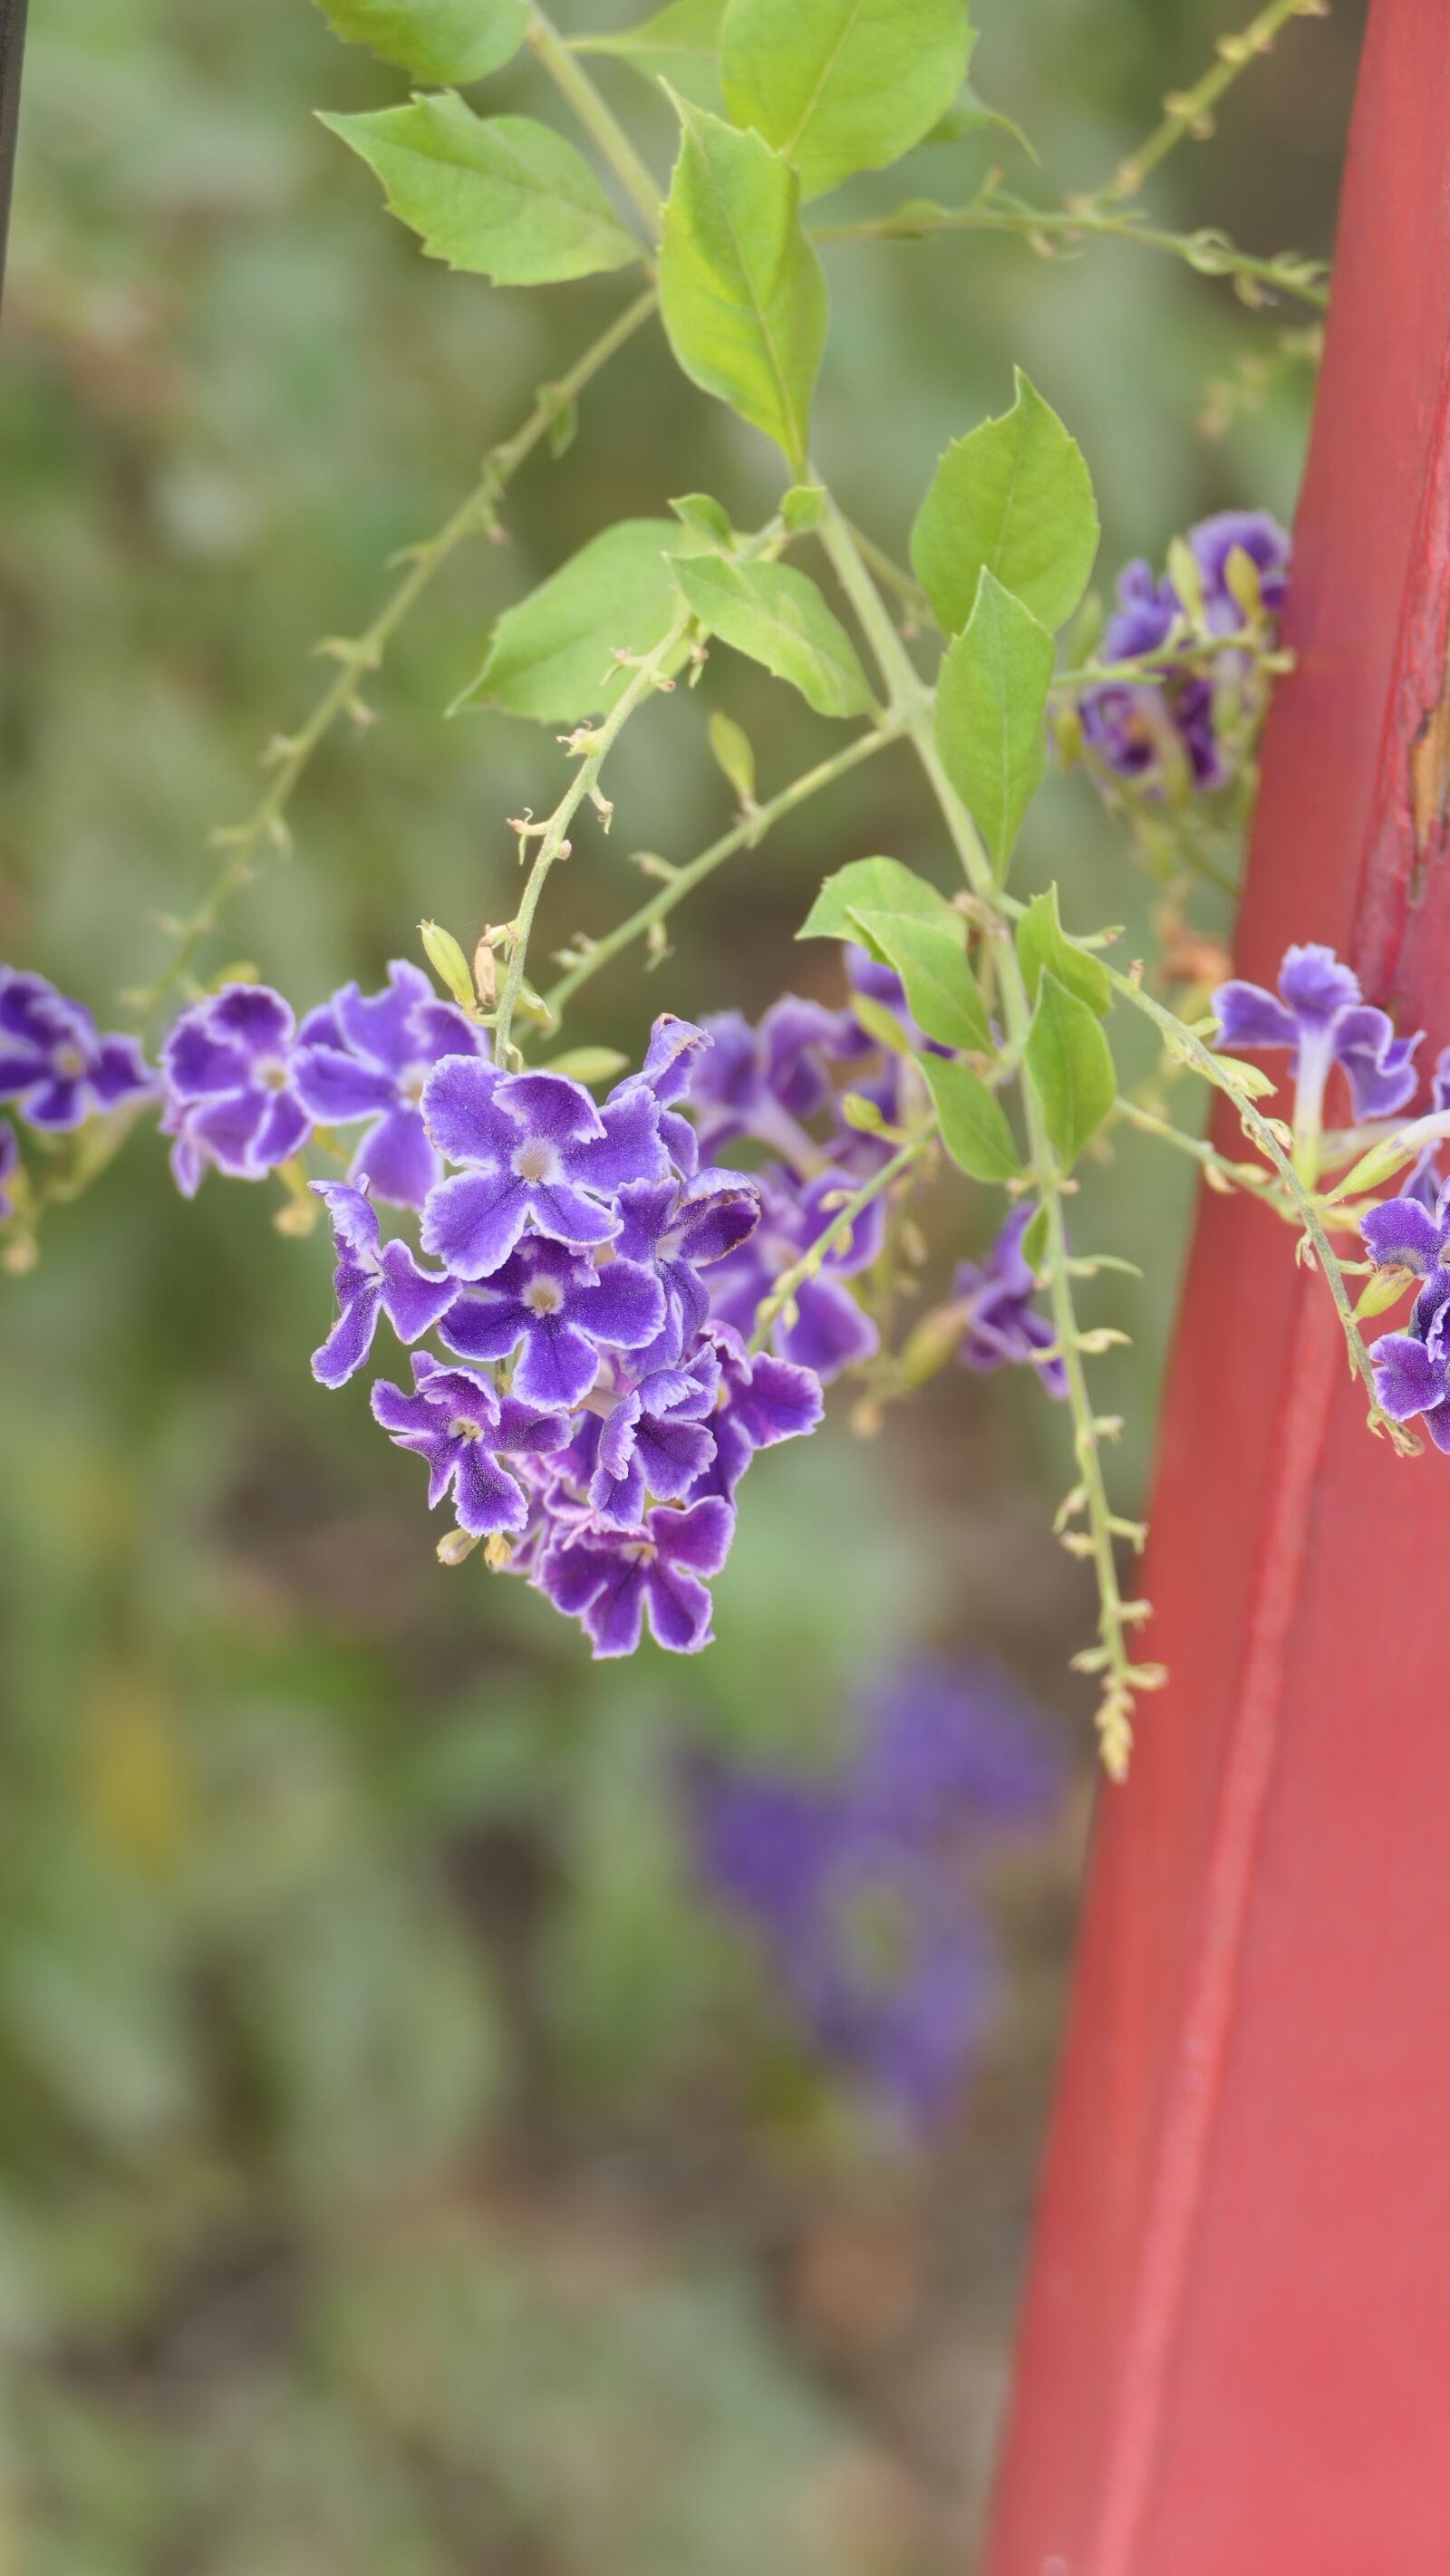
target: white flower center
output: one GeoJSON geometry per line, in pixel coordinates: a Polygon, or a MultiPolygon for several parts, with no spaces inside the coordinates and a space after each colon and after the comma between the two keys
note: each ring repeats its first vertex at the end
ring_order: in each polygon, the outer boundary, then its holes
{"type": "Polygon", "coordinates": [[[399,1099],[406,1108],[417,1108],[420,1104],[423,1091],[426,1085],[431,1068],[423,1063],[406,1066],[399,1076],[397,1086],[399,1099]]]}
{"type": "Polygon", "coordinates": [[[286,1065],[278,1058],[267,1058],[259,1061],[255,1068],[256,1078],[263,1088],[279,1093],[287,1087],[288,1071],[286,1065]]]}
{"type": "Polygon", "coordinates": [[[563,1293],[556,1280],[546,1277],[540,1277],[531,1281],[523,1290],[522,1301],[535,1315],[542,1317],[558,1313],[564,1302],[563,1293]]]}
{"type": "Polygon", "coordinates": [[[53,1064],[55,1073],[63,1079],[72,1080],[79,1079],[85,1070],[85,1058],[74,1044],[64,1043],[55,1050],[53,1064]]]}
{"type": "Polygon", "coordinates": [[[448,1433],[451,1438],[465,1442],[476,1442],[482,1437],[481,1426],[460,1415],[451,1419],[448,1425],[448,1433]]]}
{"type": "Polygon", "coordinates": [[[541,1140],[533,1140],[517,1149],[512,1158],[512,1167],[517,1176],[527,1183],[538,1184],[553,1179],[558,1171],[557,1157],[552,1146],[541,1140]]]}

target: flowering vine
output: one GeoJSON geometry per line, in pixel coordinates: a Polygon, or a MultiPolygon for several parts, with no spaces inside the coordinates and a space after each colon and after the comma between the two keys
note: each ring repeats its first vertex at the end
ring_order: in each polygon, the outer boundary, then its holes
{"type": "Polygon", "coordinates": [[[419,84],[406,102],[325,122],[371,170],[428,255],[505,285],[633,273],[638,289],[484,468],[361,635],[328,643],[337,668],[299,731],[279,739],[254,813],[221,834],[218,872],[137,1006],[155,1061],[32,972],[0,973],[0,1222],[8,1267],[33,1260],[45,1208],[84,1187],[147,1112],[157,1112],[179,1188],[277,1176],[285,1234],[331,1220],[337,1304],[311,1365],[331,1391],[366,1373],[380,1431],[426,1466],[428,1504],[451,1515],[437,1553],[521,1575],[607,1655],[701,1648],[755,1453],[815,1429],[828,1387],[851,1381],[859,1429],[946,1367],[1017,1368],[1067,1419],[1075,1469],[1056,1526],[1096,1577],[1099,1631],[1076,1661],[1098,1679],[1102,1757],[1122,1776],[1138,1697],[1162,1685],[1124,1569],[1145,1534],[1112,1500],[1088,1363],[1122,1335],[1080,1321],[1080,1286],[1123,1265],[1090,1245],[1090,1163],[1127,1127],[1194,1157],[1211,1187],[1247,1189],[1295,1231],[1334,1300],[1377,1427],[1406,1449],[1412,1419],[1450,1447],[1450,1223],[1435,1156],[1449,1125],[1442,1068],[1418,1118],[1416,1048],[1322,945],[1291,948],[1274,994],[1217,970],[1210,936],[1185,932],[1162,962],[1177,1009],[1052,887],[1025,900],[1011,882],[1023,824],[1051,753],[1093,780],[1179,923],[1199,884],[1232,885],[1222,850],[1245,816],[1292,570],[1287,535],[1263,511],[1222,511],[1120,576],[1109,615],[1089,595],[1099,527],[1086,459],[1030,381],[941,456],[901,565],[848,520],[814,459],[810,419],[829,318],[818,241],[979,229],[1016,233],[1051,255],[1115,234],[1232,281],[1247,302],[1323,300],[1318,268],[1156,228],[1132,201],[1167,151],[1204,128],[1232,81],[1311,0],[1272,0],[1103,188],[1068,205],[1029,204],[992,176],[971,201],[817,226],[805,210],[847,177],[887,168],[925,139],[993,120],[965,79],[971,40],[964,0],[924,0],[886,17],[822,0],[703,0],[682,49],[675,9],[618,36],[567,41],[529,0],[436,13],[422,0],[320,0],[327,18],[419,84]],[[206,984],[198,960],[230,894],[287,832],[286,809],[319,743],[360,694],[442,560],[497,519],[512,475],[564,427],[592,377],[656,316],[683,374],[770,442],[783,464],[776,508],[751,530],[703,492],[601,531],[497,622],[466,702],[559,728],[568,775],[549,812],[509,818],[523,873],[516,909],[466,947],[436,923],[371,993],[352,983],[312,1006],[235,973],[206,984]],[[818,887],[799,934],[838,951],[835,1001],[784,994],[754,1026],[723,1004],[699,1027],[661,1010],[637,1066],[559,1037],[581,990],[638,944],[657,966],[674,908],[819,791],[868,760],[909,753],[934,803],[955,876],[862,854],[818,887]],[[542,977],[536,929],[579,832],[610,828],[609,755],[641,705],[702,681],[714,652],[744,654],[844,732],[840,748],[762,796],[750,743],[717,708],[710,740],[737,802],[730,824],[688,860],[646,859],[646,897],[602,938],[569,937],[542,977]],[[605,50],[665,91],[679,149],[664,195],[585,63],[605,50]],[[489,117],[460,96],[527,48],[589,150],[534,116],[489,117]],[[965,1181],[975,1250],[933,1287],[912,1213],[919,1194],[965,1181]],[[1165,1113],[1185,1071],[1228,1095],[1254,1152],[1238,1162],[1165,1113]],[[1123,1091],[1105,1023],[1116,1009],[1147,1015],[1162,1051],[1153,1082],[1123,1091]],[[1292,1118],[1259,1106],[1274,1084],[1239,1051],[1287,1054],[1292,1118]],[[1359,1323],[1414,1287],[1409,1329],[1364,1345],[1359,1323]],[[1408,1166],[1403,1197],[1375,1199],[1408,1166]]]}

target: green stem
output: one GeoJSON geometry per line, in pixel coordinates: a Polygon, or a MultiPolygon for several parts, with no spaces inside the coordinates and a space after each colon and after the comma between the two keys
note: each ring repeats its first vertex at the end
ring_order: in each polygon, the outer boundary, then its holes
{"type": "Polygon", "coordinates": [[[473,489],[433,536],[409,550],[409,566],[363,634],[336,645],[338,673],[318,697],[302,726],[283,743],[266,790],[244,821],[213,836],[227,854],[198,909],[179,926],[172,955],[154,982],[133,1000],[143,1019],[149,1019],[166,995],[186,976],[198,949],[215,928],[224,906],[252,874],[252,855],[265,839],[280,852],[286,847],[285,811],[313,756],[342,713],[355,704],[361,679],[377,670],[395,634],[438,571],[465,538],[496,527],[499,499],[517,472],[592,379],[641,327],[656,305],[652,289],[631,302],[558,381],[541,389],[533,410],[517,430],[489,451],[473,489]]]}
{"type": "Polygon", "coordinates": [[[595,789],[606,757],[632,714],[661,684],[669,684],[671,669],[695,621],[687,609],[677,617],[663,641],[638,664],[607,717],[587,734],[587,746],[566,792],[544,825],[515,921],[508,964],[494,1022],[494,1053],[496,1062],[506,1064],[513,1018],[521,989],[532,927],[548,873],[557,860],[568,854],[567,828],[583,799],[595,789]]]}
{"type": "Polygon", "coordinates": [[[813,228],[816,241],[867,239],[907,240],[960,231],[998,232],[1048,240],[1058,236],[1070,241],[1092,235],[1119,238],[1174,256],[1203,276],[1238,278],[1273,292],[1283,292],[1322,312],[1328,305],[1328,287],[1323,263],[1288,254],[1264,257],[1244,252],[1215,229],[1186,234],[1147,224],[1128,212],[1099,211],[1091,201],[1070,209],[1043,209],[991,194],[967,206],[954,209],[919,200],[879,217],[813,228]]]}
{"type": "Polygon", "coordinates": [[[897,738],[897,729],[887,722],[863,733],[841,751],[815,765],[766,802],[755,807],[689,863],[676,869],[659,892],[592,945],[541,998],[555,1024],[573,995],[625,949],[663,920],[701,883],[737,851],[755,846],[775,824],[824,788],[845,775],[897,738]]]}
{"type": "Polygon", "coordinates": [[[840,1206],[800,1260],[778,1277],[771,1291],[757,1309],[753,1334],[748,1347],[753,1354],[764,1348],[776,1320],[802,1286],[817,1275],[842,1229],[849,1230],[859,1215],[921,1158],[934,1139],[934,1126],[911,1138],[898,1152],[840,1206]]]}
{"type": "Polygon", "coordinates": [[[1205,131],[1205,124],[1220,99],[1253,59],[1269,49],[1279,31],[1294,17],[1327,14],[1327,0],[1269,0],[1240,34],[1218,39],[1217,60],[1192,88],[1164,99],[1164,117],[1138,148],[1121,163],[1111,179],[1084,201],[1083,212],[1136,197],[1148,176],[1189,133],[1205,131]]]}
{"type": "MultiPolygon", "coordinates": [[[[1046,1259],[1053,1319],[1066,1375],[1082,1501],[1097,1580],[1102,1695],[1097,1716],[1103,1764],[1115,1778],[1123,1776],[1131,1743],[1131,1713],[1135,1692],[1160,1685],[1161,1669],[1134,1663],[1128,1632],[1139,1607],[1126,1603],[1118,1579],[1114,1542],[1117,1523],[1103,1482],[1099,1446],[1102,1427],[1087,1386],[1070,1272],[1060,1173],[1035,1087],[1023,1063],[1021,1085],[1032,1163],[1047,1227],[1046,1259]]],[[[932,729],[930,699],[899,638],[843,517],[827,492],[820,527],[822,541],[881,669],[892,711],[900,715],[936,798],[971,889],[985,905],[996,907],[1000,900],[989,859],[938,755],[932,729]]],[[[1004,939],[997,950],[998,975],[1009,1053],[1021,1064],[1032,1011],[1013,945],[1004,939]]]]}
{"type": "Polygon", "coordinates": [[[527,40],[540,64],[554,82],[644,220],[652,242],[659,236],[661,194],[634,146],[572,50],[563,42],[542,10],[536,7],[527,40]]]}

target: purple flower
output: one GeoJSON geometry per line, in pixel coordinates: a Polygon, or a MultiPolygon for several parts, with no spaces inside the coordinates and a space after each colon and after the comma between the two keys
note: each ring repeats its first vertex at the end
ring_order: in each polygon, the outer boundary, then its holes
{"type": "Polygon", "coordinates": [[[11,1186],[19,1173],[21,1166],[18,1144],[13,1127],[9,1121],[0,1121],[0,1223],[4,1223],[13,1213],[14,1204],[11,1192],[11,1186]]]}
{"type": "Polygon", "coordinates": [[[487,1057],[487,1039],[455,1004],[440,1000],[427,976],[411,962],[390,962],[386,989],[364,997],[355,981],[342,987],[329,1003],[309,1014],[299,1029],[294,1069],[297,1094],[311,1117],[326,1127],[369,1120],[349,1168],[349,1179],[369,1183],[374,1198],[418,1208],[442,1175],[442,1163],[426,1132],[420,1103],[433,1064],[446,1056],[487,1057]]]}
{"type": "MultiPolygon", "coordinates": [[[[719,1263],[709,1284],[712,1311],[748,1339],[753,1333],[757,1308],[779,1278],[826,1232],[835,1209],[854,1187],[851,1177],[835,1170],[820,1171],[804,1189],[797,1186],[790,1174],[778,1169],[761,1176],[762,1218],[752,1237],[719,1263]]],[[[871,1203],[848,1230],[844,1247],[833,1244],[816,1276],[802,1283],[793,1296],[794,1315],[777,1317],[771,1336],[776,1351],[828,1381],[873,1355],[880,1344],[876,1327],[843,1283],[874,1261],[881,1244],[885,1208],[879,1199],[871,1203]]]]}
{"type": "Polygon", "coordinates": [[[1403,1267],[1424,1278],[1445,1266],[1446,1249],[1450,1246],[1450,1192],[1442,1192],[1433,1209],[1427,1209],[1421,1200],[1405,1195],[1369,1210],[1360,1221],[1361,1233],[1376,1267],[1403,1267]]]}
{"type": "Polygon", "coordinates": [[[964,1365],[976,1371],[989,1371],[1005,1364],[1025,1363],[1034,1367],[1045,1390],[1057,1398],[1068,1393],[1066,1372],[1061,1356],[1042,1357],[1056,1338],[1051,1324],[1032,1310],[1030,1302],[1036,1291],[1035,1275],[1022,1254],[1022,1242],[1034,1211],[1024,1204],[1011,1211],[990,1248],[984,1264],[960,1263],[954,1273],[953,1303],[963,1311],[965,1329],[957,1355],[964,1365]]]}
{"type": "Polygon", "coordinates": [[[311,1121],[296,1089],[293,1015],[285,1000],[266,986],[232,983],[182,1014],[169,1030],[161,1051],[168,1104],[161,1129],[173,1138],[172,1172],[184,1196],[194,1196],[209,1162],[231,1176],[255,1181],[297,1153],[310,1133],[311,1121]]]}
{"type": "Polygon", "coordinates": [[[830,1099],[830,1085],[824,1064],[861,1053],[862,1036],[849,1011],[835,1011],[788,993],[773,1004],[755,1028],[738,1011],[713,1016],[704,1024],[712,1045],[693,1067],[690,1096],[698,1114],[702,1152],[712,1155],[733,1139],[748,1135],[768,1145],[798,1169],[809,1172],[818,1165],[821,1155],[802,1125],[830,1099]]]}
{"type": "Polygon", "coordinates": [[[689,1095],[697,1055],[712,1044],[706,1031],[667,1012],[655,1020],[641,1071],[615,1087],[606,1106],[614,1107],[638,1088],[647,1091],[660,1106],[659,1134],[669,1158],[683,1178],[689,1179],[698,1169],[699,1145],[694,1126],[680,1113],[678,1104],[689,1095]]]}
{"type": "Polygon", "coordinates": [[[1273,616],[1281,611],[1286,593],[1291,544],[1290,536],[1267,512],[1227,510],[1210,517],[1189,530],[1188,543],[1198,569],[1203,592],[1206,623],[1213,633],[1234,634],[1245,625],[1244,612],[1228,587],[1226,576],[1230,556],[1236,551],[1245,554],[1257,572],[1262,606],[1273,616]]]}
{"type": "Polygon", "coordinates": [[[657,1347],[650,1355],[660,1364],[674,1363],[701,1328],[708,1310],[709,1291],[699,1275],[739,1250],[754,1233],[760,1221],[761,1195],[758,1183],[745,1175],[713,1170],[696,1176],[683,1188],[674,1180],[628,1184],[617,1195],[623,1223],[614,1248],[622,1259],[647,1265],[659,1279],[664,1297],[664,1318],[657,1347]]]}
{"type": "MultiPolygon", "coordinates": [[[[1437,1158],[1440,1147],[1432,1142],[1421,1154],[1403,1184],[1402,1195],[1419,1199],[1427,1209],[1433,1210],[1444,1185],[1437,1158]]],[[[1432,1111],[1443,1113],[1450,1108],[1450,1047],[1445,1047],[1438,1058],[1431,1079],[1432,1111]]]]}
{"type": "Polygon", "coordinates": [[[423,1213],[422,1243],[462,1279],[490,1277],[507,1260],[528,1225],[553,1240],[579,1246],[596,1246],[618,1235],[621,1221],[610,1201],[625,1183],[664,1178],[668,1166],[659,1137],[660,1105],[651,1091],[638,1085],[600,1111],[584,1087],[565,1076],[543,1073],[504,1075],[476,1061],[450,1057],[434,1068],[423,1094],[423,1112],[430,1136],[445,1158],[468,1167],[430,1191],[423,1213]]]}
{"type": "Polygon", "coordinates": [[[634,1350],[656,1338],[664,1318],[665,1295],[651,1272],[626,1260],[612,1260],[600,1269],[564,1244],[539,1235],[524,1240],[501,1267],[457,1297],[442,1322],[442,1336],[449,1348],[472,1360],[497,1361],[519,1354],[512,1381],[518,1394],[537,1404],[570,1408],[578,1404],[595,1384],[601,1344],[634,1350]]]}
{"type": "Polygon", "coordinates": [[[658,1506],[647,1512],[642,1528],[628,1533],[587,1529],[548,1550],[536,1579],[560,1611],[579,1618],[600,1660],[634,1653],[646,1620],[657,1643],[674,1652],[695,1653],[712,1641],[710,1597],[705,1582],[723,1568],[735,1526],[731,1507],[712,1495],[684,1507],[658,1506]]]}
{"type": "Polygon", "coordinates": [[[312,1374],[326,1387],[338,1388],[354,1374],[371,1349],[380,1312],[385,1313],[401,1341],[411,1344],[432,1328],[457,1295],[457,1283],[447,1276],[424,1272],[401,1239],[382,1242],[378,1217],[363,1193],[346,1183],[312,1182],[311,1189],[327,1206],[339,1258],[333,1280],[339,1311],[332,1332],[312,1357],[312,1374]]]}
{"type": "Polygon", "coordinates": [[[1324,1093],[1330,1070],[1338,1063],[1347,1077],[1355,1122],[1386,1116],[1409,1102],[1417,1084],[1412,1059],[1424,1033],[1400,1039],[1386,1013],[1363,1002],[1359,979],[1326,945],[1313,943],[1289,947],[1280,968],[1277,994],[1237,978],[1219,986],[1213,997],[1220,1047],[1238,1049],[1289,1049],[1296,1086],[1294,1125],[1298,1133],[1317,1134],[1321,1124],[1324,1093]]]}
{"type": "Polygon", "coordinates": [[[89,1014],[40,976],[0,966],[0,1100],[13,1101],[31,1126],[54,1132],[73,1130],[90,1116],[154,1094],[158,1086],[134,1039],[117,1035],[100,1036],[89,1014]]]}
{"type": "Polygon", "coordinates": [[[820,1378],[806,1367],[766,1352],[750,1354],[738,1331],[718,1320],[706,1328],[706,1337],[719,1359],[720,1379],[711,1425],[716,1456],[693,1489],[695,1495],[714,1494],[727,1501],[733,1498],[737,1485],[758,1450],[813,1432],[822,1418],[824,1402],[820,1378]]]}
{"type": "Polygon", "coordinates": [[[815,2047],[844,2067],[891,2116],[913,2129],[928,2129],[950,2107],[984,2035],[995,1997],[995,1962],[969,1868],[985,1844],[1003,1830],[1039,1822],[1053,1810],[1061,1775],[1032,1714],[996,1670],[926,1659],[880,1677],[868,1694],[851,1759],[831,1775],[811,1780],[761,1768],[697,1764],[689,1783],[696,1866],[706,1886],[761,1937],[779,1988],[815,2047]]]}
{"type": "Polygon", "coordinates": [[[411,1395],[389,1382],[376,1382],[372,1390],[372,1412],[397,1446],[414,1451],[428,1462],[430,1509],[451,1491],[459,1525],[474,1537],[525,1530],[529,1501],[521,1484],[499,1463],[504,1455],[542,1456],[563,1448],[570,1434],[567,1418],[510,1396],[500,1398],[488,1380],[469,1370],[447,1368],[425,1353],[415,1353],[411,1364],[416,1389],[411,1395]]]}
{"type": "Polygon", "coordinates": [[[642,1523],[647,1497],[676,1502],[691,1494],[714,1462],[717,1442],[710,1424],[720,1387],[721,1369],[718,1354],[707,1343],[688,1365],[655,1368],[618,1392],[599,1429],[588,1496],[592,1510],[609,1526],[632,1531],[642,1523]]]}
{"type": "Polygon", "coordinates": [[[1421,1278],[1407,1332],[1382,1335],[1370,1346],[1377,1400],[1386,1415],[1401,1421],[1423,1415],[1426,1430],[1437,1447],[1450,1453],[1450,1264],[1450,1189],[1442,1192],[1432,1212],[1418,1199],[1406,1195],[1370,1210],[1361,1220],[1361,1232],[1376,1268],[1403,1268],[1421,1278]]]}

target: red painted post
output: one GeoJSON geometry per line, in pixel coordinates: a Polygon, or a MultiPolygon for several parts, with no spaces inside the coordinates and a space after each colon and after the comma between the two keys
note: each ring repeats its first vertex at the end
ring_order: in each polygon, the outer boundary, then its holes
{"type": "MultiPolygon", "coordinates": [[[[985,2565],[996,2576],[1450,2576],[1450,1693],[1444,1657],[1450,1594],[1450,1463],[1433,1453],[1406,1463],[1368,1435],[1326,1293],[1287,1258],[1283,1232],[1247,1200],[1206,1199],[1200,1214],[1171,1376],[1145,1585],[1172,1687],[1144,1710],[1129,1784],[1101,1797],[1069,2027],[1028,2280],[1016,2379],[985,2565]]],[[[1345,181],[1326,359],[1297,531],[1288,636],[1300,659],[1273,706],[1237,962],[1265,981],[1291,939],[1333,942],[1405,1026],[1450,1040],[1450,7],[1445,0],[1372,0],[1345,181]]]]}

